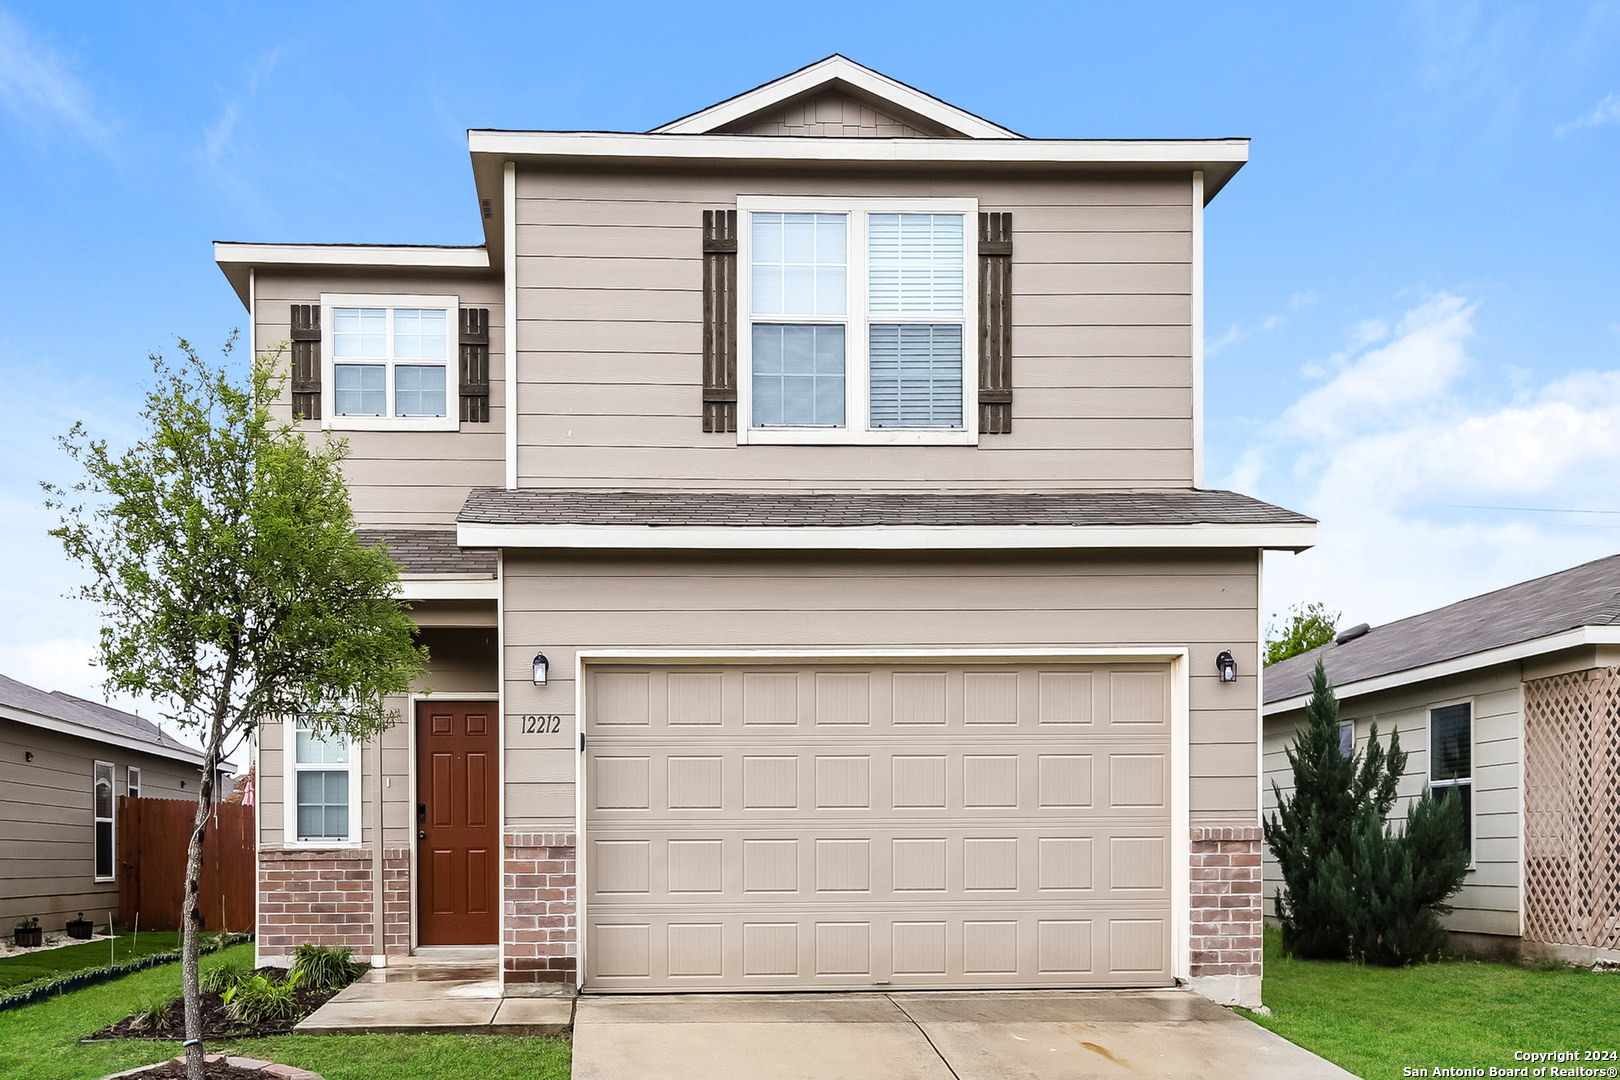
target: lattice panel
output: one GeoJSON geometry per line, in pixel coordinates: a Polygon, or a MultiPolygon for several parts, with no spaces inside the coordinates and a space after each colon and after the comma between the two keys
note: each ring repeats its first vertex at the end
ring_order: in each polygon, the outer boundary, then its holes
{"type": "Polygon", "coordinates": [[[1620,949],[1620,668],[1602,668],[1526,682],[1524,699],[1525,881],[1525,938],[1546,942],[1620,949]]]}

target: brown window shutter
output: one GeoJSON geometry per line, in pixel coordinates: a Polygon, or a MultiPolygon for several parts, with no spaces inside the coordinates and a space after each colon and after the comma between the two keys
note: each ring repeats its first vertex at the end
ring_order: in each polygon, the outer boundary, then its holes
{"type": "Polygon", "coordinates": [[[480,308],[461,308],[459,315],[459,374],[460,418],[462,422],[489,423],[489,310],[480,308]]]}
{"type": "Polygon", "coordinates": [[[979,213],[979,386],[978,397],[980,414],[979,429],[982,434],[1009,433],[1012,425],[1011,276],[1012,254],[1012,213],[979,213]]]}
{"type": "Polygon", "coordinates": [[[703,431],[708,432],[735,432],[737,420],[737,213],[734,209],[703,212],[703,431]]]}
{"type": "Polygon", "coordinates": [[[294,418],[321,419],[321,308],[319,304],[291,304],[291,340],[292,356],[290,385],[294,418]]]}

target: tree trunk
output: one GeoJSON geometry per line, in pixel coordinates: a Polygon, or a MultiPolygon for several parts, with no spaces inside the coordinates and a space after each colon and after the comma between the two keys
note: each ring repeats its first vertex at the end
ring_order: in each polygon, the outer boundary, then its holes
{"type": "Polygon", "coordinates": [[[188,849],[182,911],[183,934],[182,949],[182,972],[186,1039],[184,1045],[188,1080],[204,1080],[204,1063],[205,1049],[201,1035],[199,959],[202,922],[199,906],[199,886],[205,834],[212,807],[218,756],[221,742],[222,719],[216,710],[204,756],[203,775],[199,788],[197,809],[188,849]]]}

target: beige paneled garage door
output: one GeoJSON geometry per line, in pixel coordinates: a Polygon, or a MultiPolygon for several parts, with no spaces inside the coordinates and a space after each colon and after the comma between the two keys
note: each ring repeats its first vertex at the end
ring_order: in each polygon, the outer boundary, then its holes
{"type": "Polygon", "coordinates": [[[887,666],[599,668],[589,675],[586,700],[585,861],[588,989],[643,990],[1164,985],[1170,981],[1169,685],[1161,666],[887,666]]]}

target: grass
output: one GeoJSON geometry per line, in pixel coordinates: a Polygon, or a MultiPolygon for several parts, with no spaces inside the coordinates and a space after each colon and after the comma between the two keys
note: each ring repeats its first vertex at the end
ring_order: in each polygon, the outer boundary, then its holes
{"type": "MultiPolygon", "coordinates": [[[[1283,957],[1279,932],[1266,930],[1263,998],[1273,1014],[1268,1018],[1245,1012],[1251,1019],[1295,1043],[1369,1080],[1403,1075],[1402,1068],[1469,1067],[1519,1067],[1514,1051],[1620,1050],[1620,975],[1556,968],[1528,968],[1470,961],[1452,961],[1395,969],[1283,957]]],[[[1613,1062],[1589,1062],[1607,1069],[1613,1062]]]]}
{"type": "MultiPolygon", "coordinates": [[[[457,1080],[566,1080],[570,1070],[570,1046],[565,1040],[461,1035],[379,1035],[375,1036],[285,1036],[209,1044],[209,1049],[264,1058],[316,1071],[329,1080],[414,1080],[421,1077],[457,1080]]],[[[0,1076],[10,1080],[91,1080],[118,1071],[157,1062],[180,1053],[179,1042],[113,1042],[79,1046],[76,1039],[127,1016],[143,998],[167,993],[179,995],[180,966],[166,965],[0,1014],[0,1076]]],[[[252,944],[230,947],[217,955],[252,962],[252,944]]]]}
{"type": "Polygon", "coordinates": [[[120,935],[110,944],[106,940],[91,942],[0,959],[0,996],[17,987],[38,981],[57,978],[80,971],[108,966],[110,956],[114,956],[117,962],[126,962],[156,953],[179,949],[181,936],[178,931],[141,933],[137,940],[131,935],[120,935]]]}

